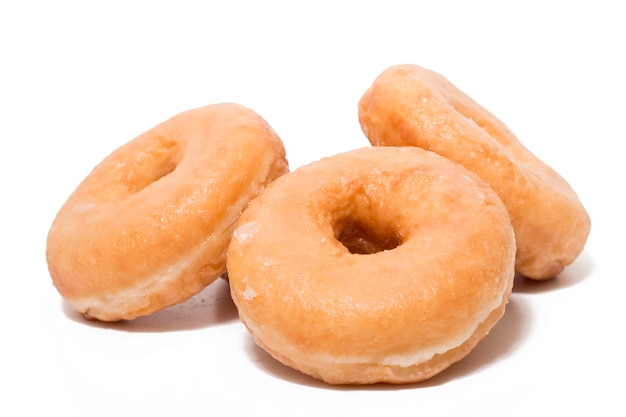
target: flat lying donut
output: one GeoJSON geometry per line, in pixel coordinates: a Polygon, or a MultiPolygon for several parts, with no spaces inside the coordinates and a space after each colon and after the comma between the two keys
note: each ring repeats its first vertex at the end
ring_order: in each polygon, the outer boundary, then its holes
{"type": "Polygon", "coordinates": [[[513,232],[505,206],[485,182],[461,166],[433,153],[414,147],[368,147],[333,156],[300,168],[278,179],[250,204],[239,220],[228,250],[227,265],[232,295],[241,319],[258,345],[284,364],[332,384],[411,383],[429,378],[467,355],[503,315],[513,285],[515,244],[513,232]]]}
{"type": "Polygon", "coordinates": [[[412,145],[433,151],[461,164],[487,181],[507,206],[516,235],[518,249],[516,267],[519,273],[533,279],[543,280],[555,277],[578,257],[585,245],[590,229],[589,216],[571,186],[557,173],[527,150],[503,123],[440,75],[415,65],[399,65],[383,71],[359,101],[359,119],[362,129],[372,145],[401,146],[412,145]]]}
{"type": "Polygon", "coordinates": [[[283,144],[268,124],[253,111],[235,104],[217,104],[182,113],[159,125],[119,148],[101,162],[80,184],[59,211],[48,234],[46,255],[53,283],[69,305],[86,317],[108,321],[137,318],[188,299],[225,272],[225,254],[236,221],[250,200],[270,182],[288,171],[283,144]]]}

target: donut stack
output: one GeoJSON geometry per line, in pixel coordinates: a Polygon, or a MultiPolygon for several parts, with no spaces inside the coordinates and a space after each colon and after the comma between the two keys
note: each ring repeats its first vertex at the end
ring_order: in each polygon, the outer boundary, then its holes
{"type": "Polygon", "coordinates": [[[331,384],[413,383],[428,379],[466,356],[489,332],[504,314],[516,273],[535,280],[553,279],[582,252],[590,229],[590,218],[572,188],[561,176],[527,150],[503,123],[437,73],[412,65],[401,65],[385,70],[359,100],[359,122],[371,146],[328,157],[289,172],[283,144],[268,124],[257,114],[237,104],[218,104],[180,114],[110,154],[79,186],[58,213],[48,235],[46,254],[52,281],[68,304],[88,318],[111,321],[136,318],[186,300],[227,271],[232,298],[242,321],[258,345],[286,365],[331,384]]]}

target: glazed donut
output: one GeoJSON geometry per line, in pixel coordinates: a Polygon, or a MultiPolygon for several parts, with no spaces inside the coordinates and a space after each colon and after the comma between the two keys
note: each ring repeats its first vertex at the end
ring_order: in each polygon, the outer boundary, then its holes
{"type": "Polygon", "coordinates": [[[508,209],[517,239],[516,269],[520,274],[532,279],[542,280],[554,277],[575,260],[583,249],[590,231],[590,218],[573,189],[560,175],[525,148],[516,137],[503,123],[440,75],[415,65],[399,65],[383,71],[361,98],[358,105],[360,126],[372,145],[399,146],[417,146],[440,154],[464,166],[484,179],[499,195],[508,209]]]}
{"type": "Polygon", "coordinates": [[[467,355],[503,315],[513,284],[515,248],[514,234],[505,206],[486,183],[463,167],[433,153],[414,147],[367,147],[328,157],[299,168],[273,182],[248,207],[241,216],[228,249],[227,264],[232,296],[243,322],[257,344],[282,363],[331,384],[411,383],[431,377],[467,355]]]}
{"type": "Polygon", "coordinates": [[[53,283],[68,304],[87,318],[113,321],[147,315],[190,298],[225,272],[225,254],[237,219],[248,203],[270,182],[288,171],[283,144],[271,127],[255,112],[239,105],[224,103],[187,111],[173,117],[120,147],[98,164],[69,197],[54,219],[47,238],[46,258],[53,283]]]}

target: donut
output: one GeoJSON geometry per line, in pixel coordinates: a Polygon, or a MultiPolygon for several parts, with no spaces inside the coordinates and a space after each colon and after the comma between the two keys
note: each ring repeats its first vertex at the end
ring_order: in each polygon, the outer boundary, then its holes
{"type": "Polygon", "coordinates": [[[358,102],[358,115],[361,128],[373,146],[417,146],[437,153],[464,166],[484,179],[502,199],[510,214],[517,241],[516,271],[521,275],[537,280],[554,278],[582,252],[589,234],[591,224],[589,216],[577,195],[568,182],[550,167],[530,152],[503,123],[439,74],[415,65],[401,65],[387,68],[377,77],[358,102]]]}
{"type": "Polygon", "coordinates": [[[412,383],[426,379],[442,371],[468,354],[499,320],[503,314],[513,286],[515,251],[514,234],[507,211],[501,200],[486,183],[463,167],[429,151],[414,147],[364,147],[327,157],[299,168],[273,182],[248,207],[239,219],[228,249],[227,266],[232,298],[238,309],[240,318],[257,345],[283,364],[330,384],[412,383]]]}
{"type": "Polygon", "coordinates": [[[225,272],[225,255],[237,219],[248,203],[269,183],[289,170],[282,142],[266,121],[253,111],[238,104],[221,103],[182,112],[116,149],[92,170],[63,204],[53,221],[46,241],[46,257],[53,284],[69,306],[89,319],[108,321],[128,320],[147,315],[190,298],[225,272]]]}

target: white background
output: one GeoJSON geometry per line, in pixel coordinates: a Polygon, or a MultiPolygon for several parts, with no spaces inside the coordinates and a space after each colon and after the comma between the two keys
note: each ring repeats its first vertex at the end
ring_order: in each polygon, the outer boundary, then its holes
{"type": "Polygon", "coordinates": [[[2,250],[0,354],[0,415],[118,416],[133,415],[384,415],[466,416],[625,415],[624,402],[624,254],[624,159],[621,152],[626,115],[625,16],[619,1],[433,2],[407,1],[313,2],[239,1],[152,1],[68,2],[3,1],[0,5],[1,246],[2,250]],[[325,156],[368,145],[358,125],[356,106],[360,97],[382,69],[401,63],[416,63],[441,73],[506,123],[532,151],[569,180],[593,218],[592,231],[583,254],[560,277],[547,283],[517,282],[506,315],[477,349],[461,362],[426,383],[406,386],[330,387],[284,367],[256,347],[240,322],[222,279],[188,302],[129,323],[105,324],[86,322],[67,308],[52,285],[45,260],[45,238],[56,211],[91,168],[115,148],[182,110],[225,101],[237,102],[255,110],[271,124],[284,141],[292,169],[325,156]]]}

